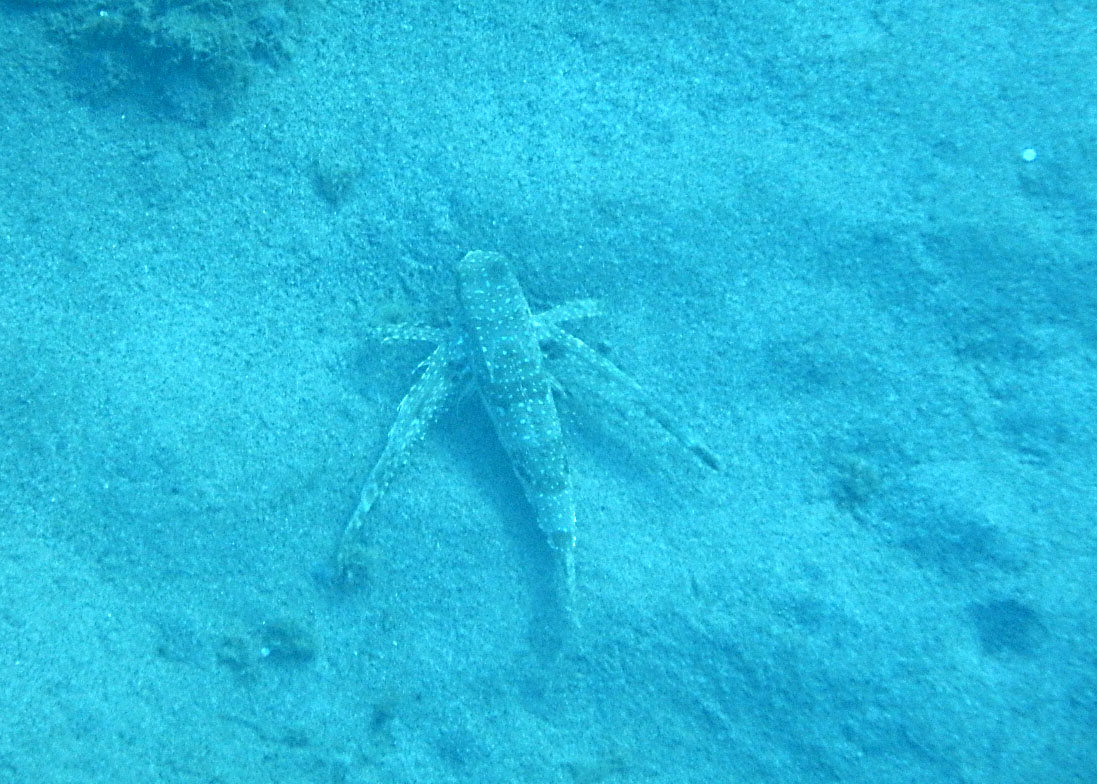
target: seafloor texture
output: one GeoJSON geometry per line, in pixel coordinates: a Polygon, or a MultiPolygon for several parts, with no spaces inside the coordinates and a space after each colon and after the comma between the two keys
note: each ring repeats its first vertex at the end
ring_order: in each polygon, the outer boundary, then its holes
{"type": "Polygon", "coordinates": [[[0,783],[209,784],[633,783],[1055,784],[1097,781],[1097,12],[1091,3],[910,2],[395,2],[256,0],[0,1],[0,705],[0,783]],[[594,399],[560,400],[578,520],[575,623],[552,613],[552,556],[482,406],[474,399],[441,418],[370,513],[364,585],[341,586],[331,559],[426,346],[374,341],[371,324],[446,324],[458,314],[452,267],[471,248],[506,252],[536,311],[572,299],[597,298],[603,315],[574,325],[575,333],[674,410],[724,461],[715,473],[660,435],[642,413],[611,411],[594,399]]]}

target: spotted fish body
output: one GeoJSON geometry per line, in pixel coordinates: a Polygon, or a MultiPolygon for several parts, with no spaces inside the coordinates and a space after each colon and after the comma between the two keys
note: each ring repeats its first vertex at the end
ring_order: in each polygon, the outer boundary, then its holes
{"type": "Polygon", "coordinates": [[[475,251],[468,253],[457,266],[458,293],[462,307],[464,337],[469,360],[479,393],[540,526],[559,557],[569,603],[575,587],[574,560],[576,516],[566,452],[549,375],[545,368],[538,337],[539,327],[520,286],[502,253],[475,251]]]}

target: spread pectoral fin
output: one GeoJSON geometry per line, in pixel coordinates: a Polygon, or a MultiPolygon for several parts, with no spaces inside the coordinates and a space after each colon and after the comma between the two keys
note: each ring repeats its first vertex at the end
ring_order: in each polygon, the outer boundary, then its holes
{"type": "Polygon", "coordinates": [[[631,377],[582,341],[564,330],[551,324],[540,324],[547,365],[553,376],[561,380],[554,385],[554,390],[579,407],[589,409],[593,398],[597,398],[599,404],[610,407],[624,414],[638,414],[655,424],[712,470],[721,470],[721,459],[689,428],[676,416],[648,393],[631,377]]]}

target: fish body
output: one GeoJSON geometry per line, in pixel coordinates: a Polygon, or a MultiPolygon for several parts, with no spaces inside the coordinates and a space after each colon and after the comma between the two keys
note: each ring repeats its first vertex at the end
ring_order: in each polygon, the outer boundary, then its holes
{"type": "Polygon", "coordinates": [[[559,557],[569,598],[574,590],[574,562],[576,515],[565,444],[552,391],[551,377],[546,370],[538,337],[538,325],[525,296],[505,257],[497,252],[474,251],[465,255],[456,270],[466,351],[479,394],[541,528],[559,557]]]}

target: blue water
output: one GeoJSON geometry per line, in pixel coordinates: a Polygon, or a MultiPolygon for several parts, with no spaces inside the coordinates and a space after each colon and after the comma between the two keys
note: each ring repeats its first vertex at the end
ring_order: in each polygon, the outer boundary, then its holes
{"type": "Polygon", "coordinates": [[[1097,485],[1097,11],[1090,4],[898,2],[394,2],[246,0],[225,3],[0,1],[0,515],[0,782],[224,784],[798,782],[1014,784],[1097,782],[1097,485]],[[452,266],[472,248],[506,253],[535,311],[594,297],[602,314],[568,326],[722,456],[716,473],[591,379],[560,378],[577,395],[559,397],[578,520],[576,617],[563,619],[552,591],[552,557],[488,417],[474,396],[443,413],[371,513],[364,584],[341,586],[333,562],[338,539],[430,344],[375,341],[373,324],[459,324],[452,266]]]}

